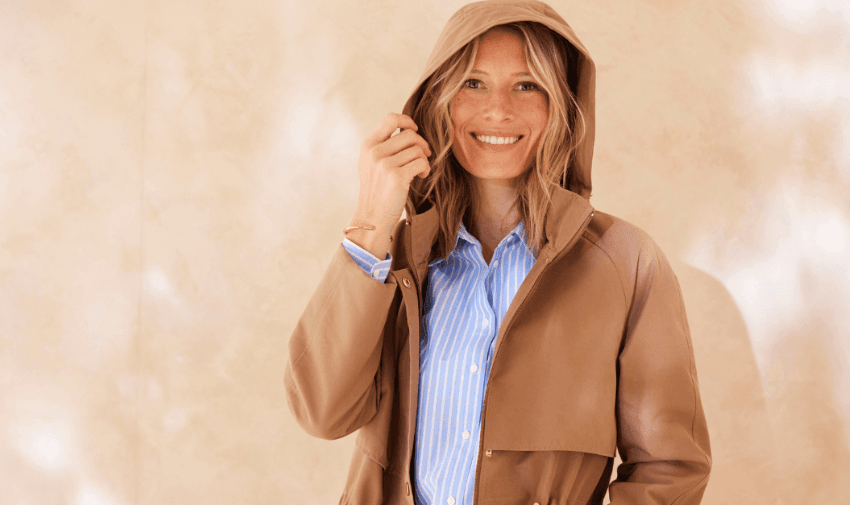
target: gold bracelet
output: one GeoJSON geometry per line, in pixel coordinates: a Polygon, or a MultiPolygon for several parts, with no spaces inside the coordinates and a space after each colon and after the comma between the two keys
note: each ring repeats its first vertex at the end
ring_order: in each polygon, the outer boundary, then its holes
{"type": "MultiPolygon", "coordinates": [[[[362,229],[372,231],[376,230],[376,226],[350,226],[345,228],[344,228],[343,232],[345,236],[346,235],[347,235],[349,231],[356,229],[362,229]]],[[[392,242],[392,236],[390,236],[390,242],[392,242]]]]}

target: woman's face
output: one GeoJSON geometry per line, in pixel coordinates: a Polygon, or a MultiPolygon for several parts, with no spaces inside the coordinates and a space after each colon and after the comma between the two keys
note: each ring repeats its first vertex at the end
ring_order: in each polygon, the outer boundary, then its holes
{"type": "Polygon", "coordinates": [[[485,34],[479,44],[472,72],[450,104],[453,129],[453,152],[458,161],[474,177],[513,186],[513,181],[529,167],[548,120],[548,103],[545,94],[531,76],[526,60],[521,39],[513,32],[497,28],[485,34]]]}

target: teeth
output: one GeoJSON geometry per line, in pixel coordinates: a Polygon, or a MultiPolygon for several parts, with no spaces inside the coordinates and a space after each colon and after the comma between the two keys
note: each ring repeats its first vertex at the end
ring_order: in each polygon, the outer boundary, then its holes
{"type": "Polygon", "coordinates": [[[483,135],[479,135],[475,134],[475,138],[480,141],[491,144],[499,145],[506,144],[512,144],[519,140],[519,137],[499,137],[483,135]]]}

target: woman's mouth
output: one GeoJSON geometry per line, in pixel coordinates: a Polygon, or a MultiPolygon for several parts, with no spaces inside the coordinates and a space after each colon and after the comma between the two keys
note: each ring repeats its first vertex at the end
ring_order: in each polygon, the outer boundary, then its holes
{"type": "Polygon", "coordinates": [[[524,136],[522,135],[508,137],[487,135],[480,135],[474,132],[470,134],[477,140],[483,143],[494,145],[507,145],[514,144],[524,136]]]}

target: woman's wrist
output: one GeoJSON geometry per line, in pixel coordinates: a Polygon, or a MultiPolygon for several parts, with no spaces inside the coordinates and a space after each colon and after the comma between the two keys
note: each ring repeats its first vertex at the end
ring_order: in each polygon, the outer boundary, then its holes
{"type": "Polygon", "coordinates": [[[392,238],[392,232],[395,222],[390,223],[388,220],[384,220],[354,217],[349,226],[345,228],[344,235],[351,241],[380,260],[385,260],[392,238]]]}

